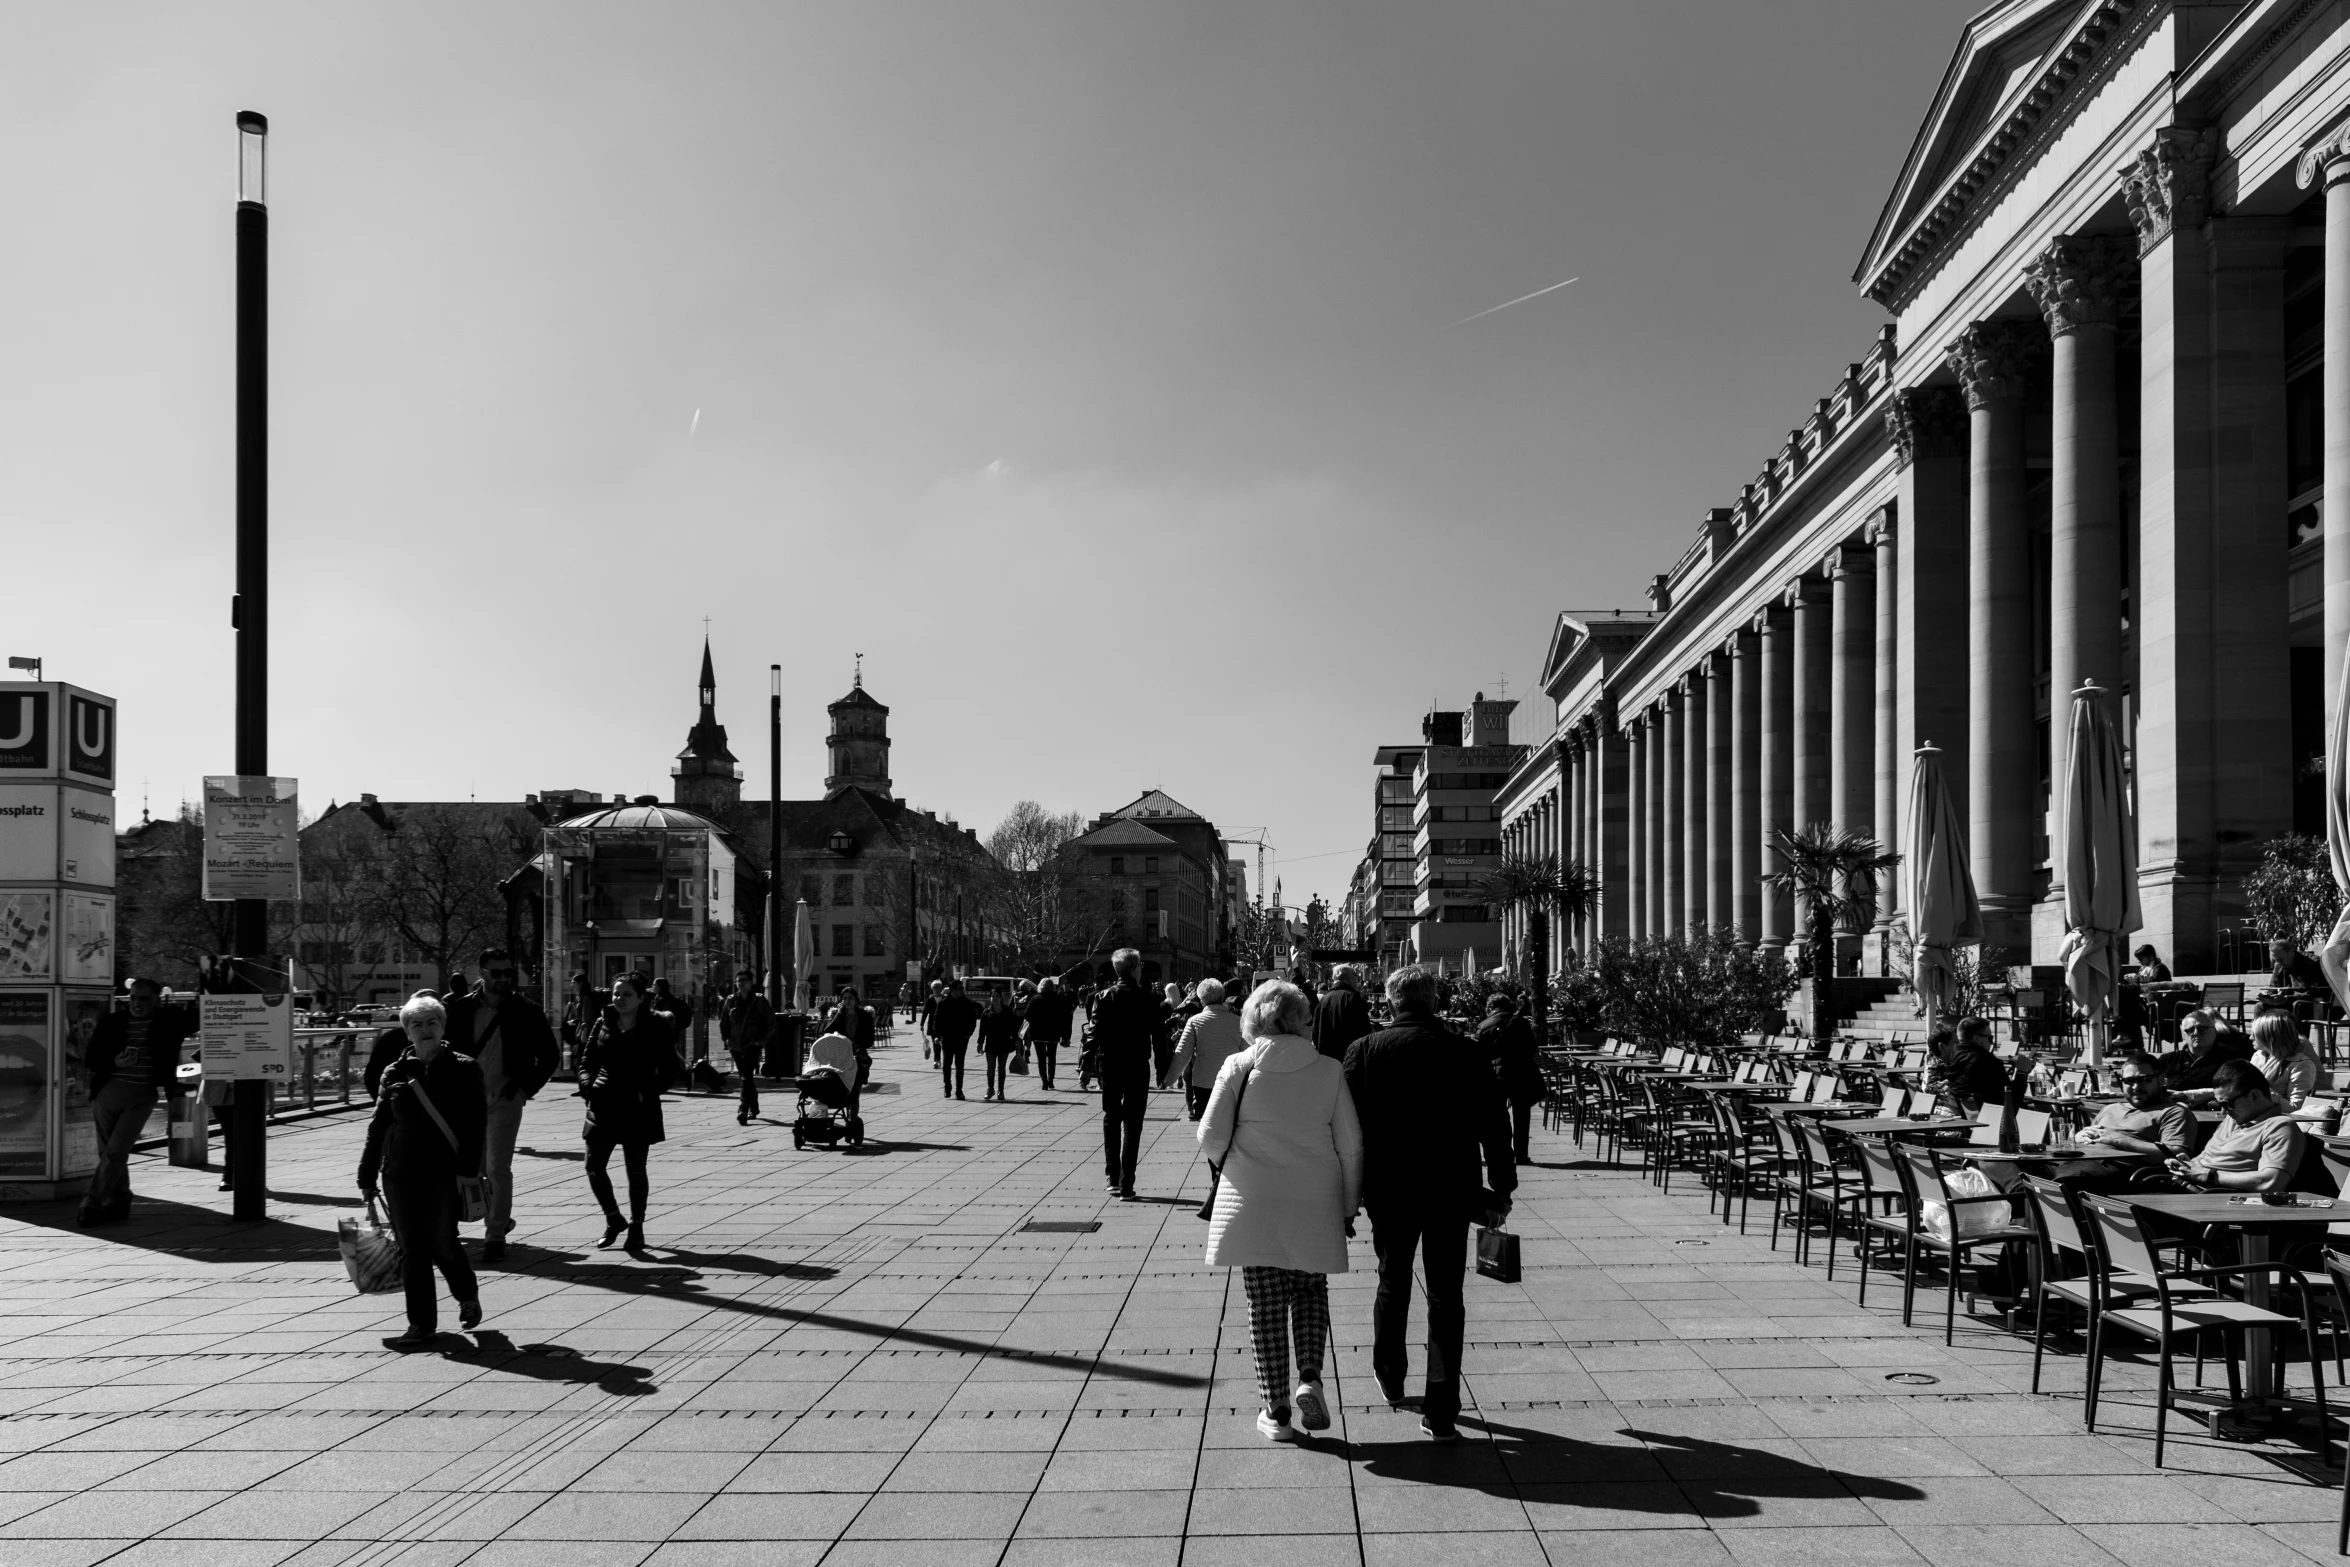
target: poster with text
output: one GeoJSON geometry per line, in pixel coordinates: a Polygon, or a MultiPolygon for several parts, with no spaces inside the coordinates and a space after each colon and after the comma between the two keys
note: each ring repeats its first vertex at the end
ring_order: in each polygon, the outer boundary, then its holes
{"type": "Polygon", "coordinates": [[[66,992],[63,1002],[63,1047],[59,1079],[60,1149],[60,1179],[90,1174],[98,1165],[98,1150],[87,1083],[87,1051],[99,1023],[110,1007],[110,998],[106,993],[66,992]]]}
{"type": "Polygon", "coordinates": [[[49,881],[57,878],[59,787],[52,783],[17,783],[0,781],[0,881],[49,881]]]}
{"type": "Polygon", "coordinates": [[[115,899],[110,895],[67,892],[62,895],[60,968],[59,979],[65,983],[111,983],[114,972],[114,923],[115,899]]]}
{"type": "Polygon", "coordinates": [[[291,1082],[293,1061],[293,1008],[289,995],[209,994],[199,998],[200,1038],[204,1081],[233,1080],[291,1082]]]}
{"type": "Polygon", "coordinates": [[[0,991],[0,1173],[43,1179],[46,1175],[48,1094],[51,1045],[51,998],[47,991],[0,991]]]}
{"type": "Polygon", "coordinates": [[[46,891],[0,890],[0,981],[48,981],[54,969],[55,928],[55,894],[46,891]]]}
{"type": "Polygon", "coordinates": [[[58,878],[100,888],[114,887],[116,874],[115,799],[109,794],[65,786],[58,792],[61,814],[59,825],[58,878]]]}
{"type": "Polygon", "coordinates": [[[206,776],[205,781],[203,896],[206,900],[262,899],[293,900],[300,896],[298,841],[298,787],[296,779],[252,776],[206,776]]]}

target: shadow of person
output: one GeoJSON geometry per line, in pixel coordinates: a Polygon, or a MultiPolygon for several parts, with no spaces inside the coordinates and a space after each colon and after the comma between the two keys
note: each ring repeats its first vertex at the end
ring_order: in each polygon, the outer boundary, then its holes
{"type": "Polygon", "coordinates": [[[708,1253],[670,1247],[649,1247],[646,1254],[677,1261],[688,1267],[772,1278],[803,1280],[826,1280],[836,1276],[839,1269],[826,1265],[779,1260],[746,1253],[708,1253]]]}
{"type": "Polygon", "coordinates": [[[269,1201],[305,1206],[322,1206],[360,1208],[364,1203],[363,1197],[356,1192],[346,1195],[335,1195],[279,1191],[273,1190],[268,1195],[269,1201]]]}
{"type": "Polygon", "coordinates": [[[457,1337],[457,1347],[445,1350],[443,1358],[505,1374],[512,1374],[549,1382],[598,1387],[618,1397],[642,1397],[659,1391],[648,1369],[631,1364],[593,1361],[560,1344],[515,1345],[505,1333],[495,1330],[476,1330],[471,1344],[457,1337]]]}
{"type": "Polygon", "coordinates": [[[968,1145],[946,1145],[906,1141],[895,1142],[869,1139],[859,1146],[841,1146],[839,1151],[846,1156],[870,1156],[895,1153],[939,1151],[950,1152],[970,1152],[968,1145]]]}
{"type": "Polygon", "coordinates": [[[517,1155],[543,1159],[578,1162],[585,1162],[585,1154],[583,1150],[568,1150],[562,1149],[542,1150],[531,1147],[519,1147],[515,1150],[517,1155]]]}

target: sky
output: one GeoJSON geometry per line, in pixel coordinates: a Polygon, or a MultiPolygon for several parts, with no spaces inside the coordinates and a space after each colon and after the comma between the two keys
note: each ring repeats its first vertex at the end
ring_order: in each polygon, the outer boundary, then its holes
{"type": "Polygon", "coordinates": [[[232,763],[234,112],[270,117],[272,773],[299,778],[306,810],[336,799],[510,799],[555,787],[662,796],[692,720],[704,620],[747,792],[765,796],[767,665],[782,665],[786,798],[821,793],[826,704],[849,689],[855,654],[890,717],[897,794],[985,832],[1020,798],[1093,815],[1160,787],[1236,836],[1267,838],[1289,902],[1341,894],[1372,827],[1371,753],[1480,691],[1530,695],[1557,610],[1642,605],[1644,591],[1862,352],[1884,319],[1849,276],[1975,0],[1086,4],[15,6],[0,14],[0,199],[15,218],[0,278],[0,542],[8,568],[0,650],[120,699],[123,812],[169,813],[232,763]]]}

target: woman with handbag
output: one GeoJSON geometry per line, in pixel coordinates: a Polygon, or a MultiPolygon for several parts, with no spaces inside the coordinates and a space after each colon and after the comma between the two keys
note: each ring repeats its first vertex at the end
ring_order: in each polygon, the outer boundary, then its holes
{"type": "Polygon", "coordinates": [[[1329,1331],[1328,1274],[1348,1271],[1347,1243],[1360,1197],[1363,1143],[1357,1113],[1339,1061],[1321,1055],[1311,1039],[1314,1007],[1297,985],[1269,980],[1250,996],[1241,1013],[1241,1031],[1249,1045],[1227,1058],[1208,1097],[1196,1137],[1217,1179],[1209,1208],[1208,1265],[1242,1268],[1263,1407],[1256,1427],[1268,1440],[1296,1441],[1292,1409],[1304,1431],[1324,1431],[1331,1423],[1320,1375],[1329,1331]],[[1289,1378],[1293,1345],[1298,1379],[1293,1391],[1289,1378]]]}
{"type": "Polygon", "coordinates": [[[610,1004],[581,1055],[578,1092],[588,1103],[583,1131],[588,1182],[606,1218],[606,1228],[597,1248],[612,1249],[626,1235],[626,1248],[633,1252],[643,1247],[643,1218],[649,1194],[647,1163],[650,1146],[665,1139],[661,1094],[675,1083],[680,1069],[673,1024],[648,1003],[649,986],[642,976],[631,974],[614,981],[610,1004]],[[615,1147],[623,1153],[629,1192],[628,1217],[623,1218],[607,1168],[615,1147]]]}
{"type": "Polygon", "coordinates": [[[430,1348],[437,1337],[437,1298],[432,1274],[437,1265],[459,1307],[461,1329],[472,1330],[482,1318],[475,1273],[458,1240],[459,1219],[479,1220],[486,1211],[480,1179],[486,1121],[486,1097],[481,1073],[473,1058],[455,1053],[445,1042],[447,1011],[437,998],[412,997],[399,1014],[409,1047],[385,1069],[358,1173],[358,1185],[373,1210],[381,1176],[382,1198],[401,1249],[408,1332],[386,1344],[403,1352],[430,1348]]]}

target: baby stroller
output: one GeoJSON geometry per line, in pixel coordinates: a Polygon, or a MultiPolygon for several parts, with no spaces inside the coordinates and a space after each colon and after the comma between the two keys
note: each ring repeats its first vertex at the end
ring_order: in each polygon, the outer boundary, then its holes
{"type": "Polygon", "coordinates": [[[864,1123],[854,1110],[855,1099],[852,1090],[837,1071],[829,1067],[811,1067],[799,1077],[797,1112],[791,1133],[796,1150],[812,1142],[831,1147],[845,1140],[849,1146],[860,1146],[864,1140],[864,1123]]]}

